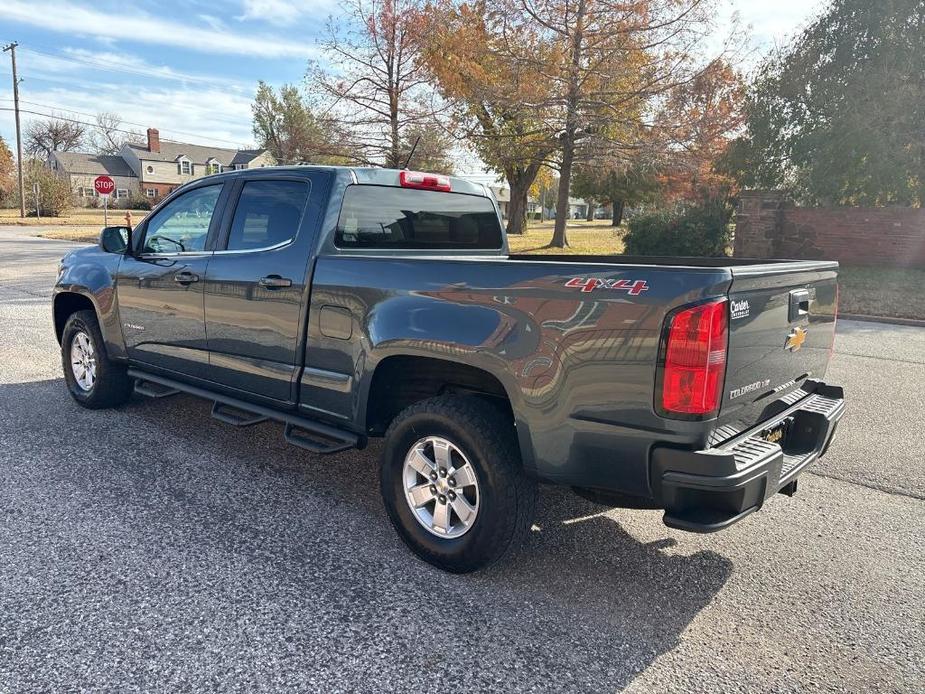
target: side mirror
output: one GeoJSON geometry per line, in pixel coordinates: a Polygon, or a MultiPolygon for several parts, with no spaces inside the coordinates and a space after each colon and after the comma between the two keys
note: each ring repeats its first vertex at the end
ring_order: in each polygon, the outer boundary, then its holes
{"type": "Polygon", "coordinates": [[[125,226],[111,226],[102,229],[99,242],[100,248],[105,252],[109,253],[124,254],[128,247],[130,233],[130,229],[125,226]]]}

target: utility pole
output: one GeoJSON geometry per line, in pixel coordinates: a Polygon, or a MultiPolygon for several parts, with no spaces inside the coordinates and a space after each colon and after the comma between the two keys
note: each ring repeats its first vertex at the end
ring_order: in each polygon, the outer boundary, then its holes
{"type": "Polygon", "coordinates": [[[20,213],[21,218],[25,218],[25,200],[23,166],[23,157],[19,103],[19,96],[15,49],[19,44],[16,42],[12,42],[3,48],[3,52],[9,51],[11,55],[12,69],[15,122],[16,133],[18,177],[19,189],[20,213]]]}

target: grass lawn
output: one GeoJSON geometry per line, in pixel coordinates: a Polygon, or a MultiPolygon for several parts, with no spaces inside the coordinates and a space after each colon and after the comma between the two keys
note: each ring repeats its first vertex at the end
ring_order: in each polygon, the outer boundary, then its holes
{"type": "Polygon", "coordinates": [[[841,265],[839,272],[839,285],[840,291],[839,312],[846,313],[890,317],[925,319],[925,269],[911,269],[847,266],[841,265]]]}
{"type": "MultiPolygon", "coordinates": [[[[590,254],[619,254],[623,250],[622,235],[625,231],[624,227],[613,228],[609,220],[597,220],[590,222],[582,220],[570,220],[567,228],[570,247],[566,249],[546,248],[553,235],[553,221],[531,222],[525,234],[509,237],[511,253],[590,254]]],[[[49,226],[53,228],[40,230],[37,235],[41,237],[92,243],[98,240],[100,231],[104,224],[102,209],[75,208],[57,218],[44,217],[38,220],[33,217],[19,218],[18,210],[0,209],[0,225],[9,224],[28,226],[49,226]]],[[[126,210],[110,210],[109,224],[121,224],[126,210]]],[[[148,212],[143,210],[132,210],[133,225],[139,223],[148,212]]]]}
{"type": "MultiPolygon", "coordinates": [[[[47,227],[36,233],[41,237],[90,242],[94,242],[98,239],[100,231],[104,225],[104,213],[103,209],[87,208],[72,208],[59,217],[32,217],[20,218],[18,209],[0,209],[0,225],[35,226],[47,227]]],[[[114,225],[123,223],[126,210],[112,209],[109,212],[109,224],[114,225]]],[[[133,224],[140,222],[148,212],[144,210],[131,210],[133,224]]]]}
{"type": "Polygon", "coordinates": [[[554,225],[553,221],[531,222],[523,235],[514,235],[507,237],[511,253],[570,254],[619,254],[623,252],[622,237],[625,231],[624,227],[613,227],[610,220],[596,220],[589,222],[582,220],[570,220],[567,225],[567,236],[570,246],[564,249],[546,247],[552,239],[554,225]]]}
{"type": "MultiPolygon", "coordinates": [[[[908,269],[842,266],[839,273],[840,293],[840,312],[876,316],[925,319],[925,269],[908,269]]],[[[547,248],[553,233],[553,221],[531,222],[523,235],[508,237],[511,253],[616,255],[623,252],[623,236],[626,227],[612,227],[609,220],[569,220],[567,229],[570,247],[566,249],[547,248]]],[[[51,226],[37,233],[43,237],[93,243],[97,241],[103,224],[103,209],[74,208],[62,217],[37,219],[33,218],[19,219],[18,210],[0,209],[0,225],[51,226]]],[[[110,210],[110,224],[117,224],[123,221],[125,210],[110,210]]],[[[148,212],[141,210],[132,210],[132,217],[135,224],[141,221],[148,212]]]]}

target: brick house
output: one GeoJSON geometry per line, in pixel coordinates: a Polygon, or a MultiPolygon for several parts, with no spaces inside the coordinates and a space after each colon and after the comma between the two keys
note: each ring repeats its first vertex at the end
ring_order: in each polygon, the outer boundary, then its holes
{"type": "Polygon", "coordinates": [[[184,183],[211,174],[234,169],[243,169],[274,165],[275,161],[267,150],[243,150],[210,147],[170,141],[160,141],[158,129],[148,128],[146,144],[126,143],[122,148],[120,155],[137,177],[141,194],[154,202],[165,196],[184,183]]]}
{"type": "Polygon", "coordinates": [[[111,197],[113,203],[118,200],[129,201],[139,195],[138,178],[122,156],[72,152],[64,152],[54,151],[49,157],[48,166],[60,176],[65,177],[71,188],[75,204],[80,205],[91,204],[95,198],[99,197],[94,188],[94,179],[101,175],[109,175],[115,183],[115,189],[111,197]]]}

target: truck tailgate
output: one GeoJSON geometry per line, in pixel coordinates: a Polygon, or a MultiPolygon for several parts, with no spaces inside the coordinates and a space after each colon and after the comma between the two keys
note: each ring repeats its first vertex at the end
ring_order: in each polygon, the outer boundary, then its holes
{"type": "Polygon", "coordinates": [[[729,340],[725,386],[715,440],[721,440],[757,423],[774,413],[769,405],[781,397],[798,390],[806,381],[822,380],[833,344],[837,307],[837,263],[825,261],[792,262],[733,267],[733,281],[730,288],[729,340]]]}

